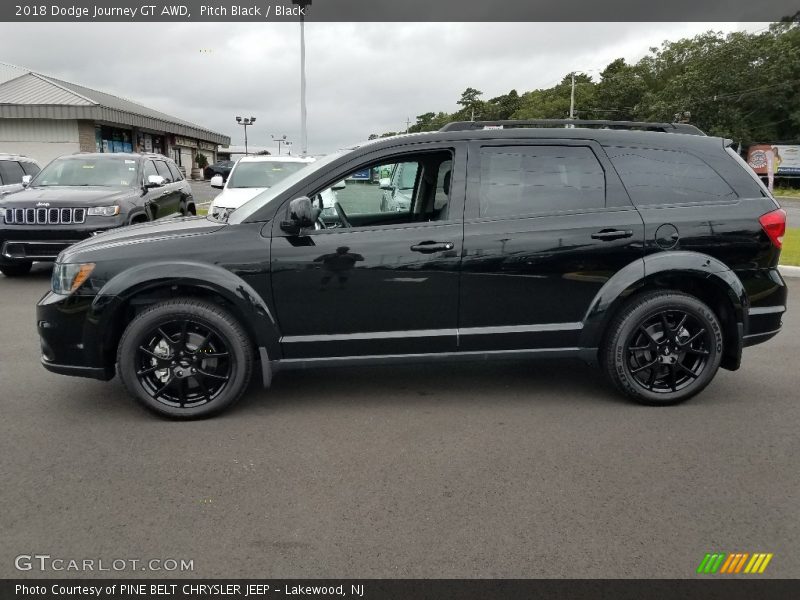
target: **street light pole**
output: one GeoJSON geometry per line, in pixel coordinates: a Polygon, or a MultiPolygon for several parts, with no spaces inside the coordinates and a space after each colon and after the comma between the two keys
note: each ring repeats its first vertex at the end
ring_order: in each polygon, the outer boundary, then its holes
{"type": "Polygon", "coordinates": [[[575,74],[574,70],[571,74],[571,92],[570,109],[569,118],[574,119],[575,92],[575,74]]]}
{"type": "Polygon", "coordinates": [[[307,119],[306,96],[305,50],[304,19],[306,9],[311,4],[312,0],[292,0],[293,4],[299,5],[300,11],[300,34],[301,56],[300,74],[301,82],[301,156],[307,155],[307,119]]]}
{"type": "Polygon", "coordinates": [[[256,120],[254,116],[242,118],[240,115],[235,117],[237,124],[242,125],[244,128],[245,151],[245,155],[249,154],[248,153],[248,148],[247,127],[254,124],[256,120]]]}
{"type": "Polygon", "coordinates": [[[280,157],[281,153],[281,145],[282,143],[286,143],[287,137],[285,134],[281,136],[281,135],[277,136],[273,134],[271,134],[271,138],[275,141],[277,141],[278,147],[278,154],[280,157]]]}

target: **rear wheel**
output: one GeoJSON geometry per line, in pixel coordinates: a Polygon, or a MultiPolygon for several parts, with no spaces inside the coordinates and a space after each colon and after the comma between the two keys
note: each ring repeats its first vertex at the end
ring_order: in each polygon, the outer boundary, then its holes
{"type": "Polygon", "coordinates": [[[678,292],[652,292],[634,299],[611,323],[605,345],[601,352],[601,362],[608,378],[618,389],[639,403],[653,405],[668,405],[683,401],[702,391],[711,381],[718,370],[722,355],[723,339],[720,323],[713,311],[697,298],[678,292]]]}
{"type": "Polygon", "coordinates": [[[211,416],[229,407],[239,399],[247,388],[251,376],[253,356],[250,341],[238,321],[225,310],[207,301],[187,298],[166,301],[150,307],[135,318],[126,329],[119,344],[117,359],[118,372],[127,390],[148,409],[169,417],[187,419],[211,416]]]}
{"type": "Polygon", "coordinates": [[[0,271],[7,277],[19,277],[27,275],[31,270],[32,266],[32,262],[28,261],[29,262],[23,262],[12,264],[8,264],[0,265],[0,271]]]}

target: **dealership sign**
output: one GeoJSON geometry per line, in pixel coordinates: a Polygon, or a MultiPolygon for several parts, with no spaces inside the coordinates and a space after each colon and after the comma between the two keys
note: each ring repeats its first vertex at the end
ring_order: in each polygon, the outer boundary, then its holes
{"type": "Polygon", "coordinates": [[[759,175],[767,176],[771,173],[775,176],[800,175],[800,145],[783,145],[760,144],[749,147],[747,161],[751,168],[759,175]]]}

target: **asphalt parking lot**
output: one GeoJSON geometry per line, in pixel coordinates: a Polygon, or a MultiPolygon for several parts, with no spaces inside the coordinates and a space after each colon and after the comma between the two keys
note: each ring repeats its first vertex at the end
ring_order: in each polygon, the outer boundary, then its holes
{"type": "MultiPolygon", "coordinates": [[[[630,404],[610,392],[596,372],[577,363],[522,363],[325,370],[278,374],[270,392],[255,388],[234,410],[213,420],[182,423],[166,421],[142,411],[127,398],[118,380],[107,383],[52,375],[40,367],[33,305],[49,286],[49,267],[38,264],[30,277],[18,281],[0,277],[0,367],[1,577],[88,576],[92,573],[15,571],[15,556],[38,553],[66,559],[193,559],[194,571],[168,575],[202,577],[691,577],[706,552],[772,552],[775,556],[763,577],[800,577],[800,468],[800,409],[797,368],[800,351],[800,315],[787,312],[783,333],[767,344],[746,350],[743,368],[734,373],[723,371],[701,396],[677,408],[647,408],[630,404]]],[[[163,572],[124,571],[100,576],[164,576],[163,572]]],[[[793,300],[800,292],[796,280],[790,284],[793,300]]]]}

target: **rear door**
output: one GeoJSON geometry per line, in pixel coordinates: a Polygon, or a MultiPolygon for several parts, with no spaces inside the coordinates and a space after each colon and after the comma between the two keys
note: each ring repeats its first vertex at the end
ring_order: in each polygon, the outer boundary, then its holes
{"type": "Polygon", "coordinates": [[[642,257],[643,223],[597,142],[578,140],[538,140],[534,143],[510,141],[472,142],[469,149],[469,172],[460,298],[459,349],[463,351],[577,347],[584,317],[598,290],[620,269],[642,257]]]}
{"type": "Polygon", "coordinates": [[[182,196],[181,191],[181,184],[176,182],[165,161],[155,159],[154,163],[158,174],[165,178],[166,184],[163,188],[157,199],[159,216],[164,216],[172,214],[179,211],[182,196]]]}

